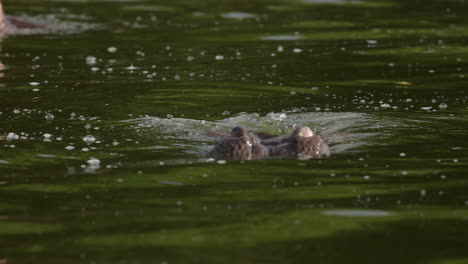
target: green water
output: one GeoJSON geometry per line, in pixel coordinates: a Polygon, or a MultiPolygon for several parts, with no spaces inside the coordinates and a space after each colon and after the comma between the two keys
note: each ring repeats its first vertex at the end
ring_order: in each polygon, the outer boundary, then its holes
{"type": "Polygon", "coordinates": [[[463,0],[439,1],[402,0],[386,1],[307,0],[103,1],[54,1],[12,0],[3,2],[8,13],[51,25],[45,32],[18,32],[2,40],[0,93],[0,263],[366,263],[457,264],[468,263],[468,92],[468,2],[463,0]],[[207,156],[215,140],[205,133],[210,130],[228,131],[237,124],[256,131],[284,134],[303,123],[329,139],[333,154],[330,158],[305,161],[276,159],[217,162],[207,156]],[[87,134],[96,138],[90,145],[82,140],[87,134]]]}

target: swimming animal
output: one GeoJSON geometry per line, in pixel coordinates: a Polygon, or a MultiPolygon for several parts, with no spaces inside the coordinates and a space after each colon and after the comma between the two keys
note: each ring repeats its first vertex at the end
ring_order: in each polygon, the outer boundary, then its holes
{"type": "Polygon", "coordinates": [[[5,15],[1,1],[0,2],[0,35],[3,35],[7,33],[13,33],[16,31],[14,30],[23,29],[43,29],[47,28],[47,26],[34,23],[27,21],[24,19],[12,16],[5,15]]]}
{"type": "Polygon", "coordinates": [[[230,135],[222,138],[214,147],[211,152],[211,154],[215,159],[238,160],[250,160],[255,159],[264,158],[269,156],[269,152],[267,148],[261,144],[261,140],[258,136],[251,132],[249,132],[245,129],[241,127],[234,127],[231,131],[230,135]]]}
{"type": "Polygon", "coordinates": [[[267,147],[271,156],[277,156],[285,158],[295,158],[303,160],[322,157],[330,156],[331,152],[329,147],[325,140],[315,133],[307,126],[298,126],[291,135],[278,136],[274,136],[266,134],[259,134],[262,137],[261,144],[267,147]]]}

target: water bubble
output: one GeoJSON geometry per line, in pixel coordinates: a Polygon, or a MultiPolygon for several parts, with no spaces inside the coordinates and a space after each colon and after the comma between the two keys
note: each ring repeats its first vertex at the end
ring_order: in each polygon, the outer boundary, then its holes
{"type": "Polygon", "coordinates": [[[37,86],[41,83],[37,82],[30,82],[29,85],[33,86],[37,86]]]}
{"type": "Polygon", "coordinates": [[[19,139],[19,135],[15,134],[17,133],[10,132],[10,134],[9,132],[5,138],[7,141],[15,140],[19,139]]]}
{"type": "Polygon", "coordinates": [[[219,61],[224,60],[224,56],[220,55],[218,55],[214,58],[219,61]]]}
{"type": "Polygon", "coordinates": [[[302,49],[298,48],[294,48],[293,51],[295,53],[301,53],[302,51],[302,49]]]}
{"type": "Polygon", "coordinates": [[[420,191],[421,198],[422,197],[423,197],[427,195],[427,191],[423,189],[423,190],[420,191]]]}
{"type": "Polygon", "coordinates": [[[88,144],[91,144],[95,142],[96,138],[92,135],[89,135],[85,136],[82,140],[88,144]]]}
{"type": "Polygon", "coordinates": [[[439,104],[438,108],[439,106],[439,109],[445,109],[449,106],[448,105],[444,103],[440,103],[442,104],[439,104]]]}
{"type": "Polygon", "coordinates": [[[86,64],[91,65],[93,65],[97,63],[97,58],[93,56],[90,56],[86,57],[86,64]]]}
{"type": "Polygon", "coordinates": [[[406,157],[406,153],[400,153],[400,157],[406,157]]]}
{"type": "Polygon", "coordinates": [[[52,135],[48,133],[44,133],[46,134],[43,134],[43,136],[45,139],[49,139],[53,136],[52,135]]]}
{"type": "Polygon", "coordinates": [[[66,146],[65,149],[70,151],[75,149],[75,147],[70,145],[68,146],[66,146]]]}
{"type": "Polygon", "coordinates": [[[51,121],[49,120],[53,120],[55,116],[51,113],[47,113],[44,117],[46,118],[44,119],[51,121]]]}
{"type": "Polygon", "coordinates": [[[100,160],[99,160],[95,158],[90,158],[87,162],[89,165],[94,166],[99,166],[100,164],[100,160]]]}
{"type": "Polygon", "coordinates": [[[110,47],[106,50],[111,53],[115,53],[117,50],[117,48],[115,47],[110,47]]]}
{"type": "Polygon", "coordinates": [[[277,52],[283,52],[284,51],[284,47],[282,46],[278,46],[277,48],[277,52]]]}
{"type": "Polygon", "coordinates": [[[390,108],[391,106],[390,105],[385,103],[386,104],[381,104],[380,107],[385,108],[390,108]]]}

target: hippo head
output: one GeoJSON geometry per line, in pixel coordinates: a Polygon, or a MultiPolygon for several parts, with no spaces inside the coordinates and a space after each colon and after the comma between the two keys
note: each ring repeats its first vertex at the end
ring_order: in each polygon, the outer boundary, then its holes
{"type": "Polygon", "coordinates": [[[309,138],[314,136],[315,135],[313,131],[307,126],[298,126],[295,130],[293,134],[293,137],[296,138],[309,138]]]}

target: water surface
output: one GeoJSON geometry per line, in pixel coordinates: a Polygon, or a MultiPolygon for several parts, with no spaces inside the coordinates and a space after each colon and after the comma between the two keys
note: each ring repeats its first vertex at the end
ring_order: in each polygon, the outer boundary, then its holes
{"type": "Polygon", "coordinates": [[[0,114],[0,263],[398,263],[459,264],[468,262],[468,178],[468,107],[466,91],[468,74],[468,7],[466,1],[349,1],[341,0],[173,1],[123,0],[44,1],[20,0],[4,2],[7,13],[37,23],[50,25],[46,30],[14,32],[1,42],[0,114]],[[215,141],[208,132],[212,130],[227,132],[236,125],[277,134],[290,133],[296,125],[308,125],[328,140],[334,154],[329,158],[304,161],[273,159],[249,161],[214,161],[208,154],[215,141]]]}

